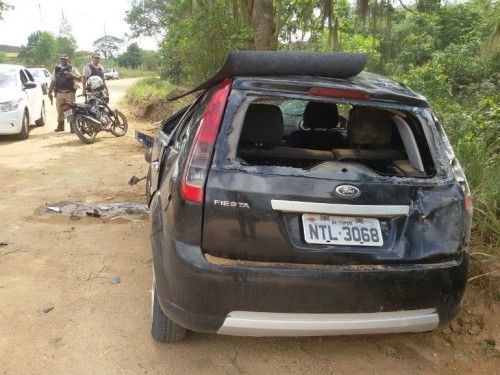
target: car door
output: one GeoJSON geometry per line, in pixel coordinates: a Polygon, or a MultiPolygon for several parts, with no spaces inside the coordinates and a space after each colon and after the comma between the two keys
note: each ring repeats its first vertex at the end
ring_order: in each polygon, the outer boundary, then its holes
{"type": "Polygon", "coordinates": [[[160,178],[161,178],[160,173],[163,168],[159,167],[167,161],[170,150],[171,143],[181,120],[183,120],[190,107],[189,105],[179,111],[163,122],[157,136],[155,137],[153,147],[151,153],[151,196],[158,189],[160,178]]]}
{"type": "Polygon", "coordinates": [[[21,69],[20,74],[22,85],[22,90],[26,93],[28,104],[30,123],[33,123],[37,118],[37,114],[41,104],[41,95],[40,88],[37,83],[36,87],[30,88],[25,86],[29,81],[30,83],[35,82],[30,72],[25,69],[21,69]]]}

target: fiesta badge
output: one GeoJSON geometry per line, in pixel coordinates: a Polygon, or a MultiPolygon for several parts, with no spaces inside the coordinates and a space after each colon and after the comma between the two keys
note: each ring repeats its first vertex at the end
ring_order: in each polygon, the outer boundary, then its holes
{"type": "Polygon", "coordinates": [[[359,189],[357,187],[350,185],[340,185],[335,188],[335,194],[339,196],[345,198],[354,198],[359,197],[361,193],[359,189]]]}

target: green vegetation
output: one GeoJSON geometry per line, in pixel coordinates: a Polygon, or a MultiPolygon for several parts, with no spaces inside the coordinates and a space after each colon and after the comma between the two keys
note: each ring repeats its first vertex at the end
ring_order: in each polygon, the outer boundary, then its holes
{"type": "MultiPolygon", "coordinates": [[[[117,68],[120,78],[141,78],[154,77],[158,76],[158,72],[154,71],[140,70],[136,69],[132,69],[122,67],[118,68],[117,68]]],[[[105,68],[109,68],[113,67],[111,60],[110,62],[104,61],[105,68]]]]}
{"type": "Polygon", "coordinates": [[[166,80],[161,80],[155,77],[145,78],[141,80],[127,91],[126,98],[127,103],[130,105],[132,113],[137,117],[149,119],[153,121],[158,121],[172,114],[186,104],[185,100],[172,103],[167,100],[167,93],[171,93],[178,88],[166,80]]]}

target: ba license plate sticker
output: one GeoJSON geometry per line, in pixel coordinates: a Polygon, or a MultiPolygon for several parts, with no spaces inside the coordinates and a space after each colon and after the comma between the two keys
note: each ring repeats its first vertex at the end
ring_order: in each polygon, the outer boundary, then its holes
{"type": "Polygon", "coordinates": [[[379,220],[371,218],[362,218],[307,214],[303,214],[302,219],[304,231],[304,238],[307,243],[316,244],[346,245],[355,246],[367,246],[378,247],[383,245],[383,242],[379,220]]]}

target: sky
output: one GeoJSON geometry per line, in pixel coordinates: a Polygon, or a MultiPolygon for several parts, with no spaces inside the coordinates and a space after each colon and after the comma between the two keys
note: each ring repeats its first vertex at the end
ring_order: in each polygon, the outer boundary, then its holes
{"type": "MultiPolygon", "coordinates": [[[[15,9],[4,12],[3,18],[0,22],[0,44],[19,46],[27,44],[28,36],[36,31],[49,31],[57,37],[62,16],[68,21],[72,29],[72,34],[78,43],[78,50],[85,50],[90,51],[94,50],[93,42],[105,35],[114,36],[125,40],[125,33],[130,33],[130,29],[125,20],[125,12],[131,8],[132,0],[85,0],[79,1],[49,0],[3,0],[9,4],[14,5],[15,9]]],[[[142,38],[127,42],[127,46],[130,42],[137,42],[140,48],[157,50],[157,41],[153,38],[142,38]]]]}

